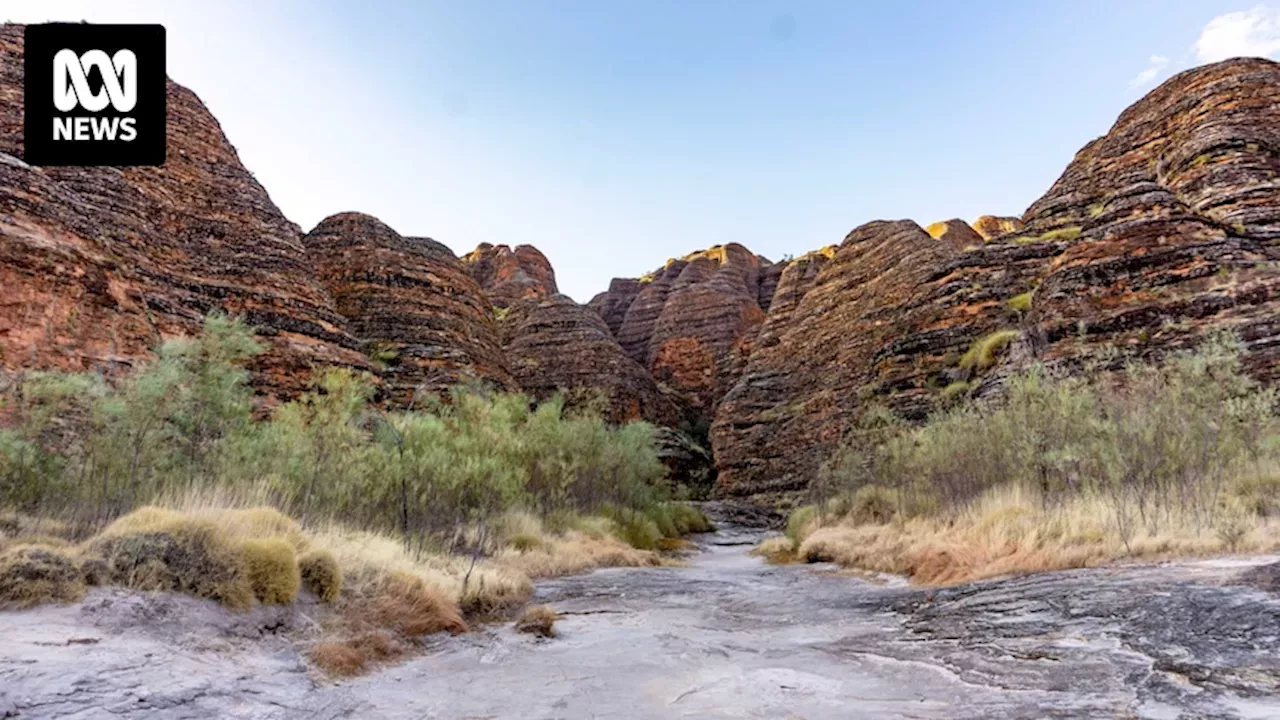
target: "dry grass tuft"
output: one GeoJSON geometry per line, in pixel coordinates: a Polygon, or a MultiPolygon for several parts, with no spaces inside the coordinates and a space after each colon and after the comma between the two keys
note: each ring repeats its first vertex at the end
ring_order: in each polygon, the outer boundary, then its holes
{"type": "Polygon", "coordinates": [[[0,610],[24,609],[48,602],[75,602],[83,597],[85,588],[80,569],[74,560],[58,548],[40,545],[29,544],[11,547],[0,555],[0,610]]]}
{"type": "Polygon", "coordinates": [[[635,548],[611,535],[595,536],[576,531],[569,531],[561,535],[544,535],[538,548],[523,552],[510,550],[502,551],[492,559],[495,564],[531,578],[544,578],[583,572],[602,567],[630,567],[653,566],[660,564],[658,556],[652,552],[635,548]]]}
{"type": "Polygon", "coordinates": [[[529,634],[544,638],[551,638],[556,636],[554,625],[559,615],[548,605],[536,605],[528,608],[516,622],[515,627],[517,632],[529,634]]]}
{"type": "Polygon", "coordinates": [[[1231,552],[1269,552],[1280,549],[1280,537],[1273,521],[1258,519],[1244,526],[1229,548],[1216,531],[1168,521],[1157,531],[1139,527],[1125,543],[1116,527],[1114,510],[1104,498],[1087,496],[1072,499],[1048,510],[1034,492],[1003,486],[990,491],[953,518],[915,518],[879,524],[859,524],[846,519],[814,530],[799,547],[797,555],[809,562],[832,562],[848,567],[908,576],[914,584],[945,585],[1007,575],[1086,567],[1121,559],[1157,560],[1185,556],[1200,556],[1231,552]]]}
{"type": "Polygon", "coordinates": [[[963,355],[959,362],[959,368],[966,369],[986,370],[996,364],[999,353],[1019,335],[1018,330],[1006,329],[991,333],[974,341],[967,352],[963,355]]]}
{"type": "Polygon", "coordinates": [[[781,564],[792,562],[795,558],[795,544],[788,536],[782,535],[767,538],[751,551],[751,554],[763,557],[768,562],[772,564],[781,564]]]}
{"type": "Polygon", "coordinates": [[[391,628],[411,638],[441,632],[460,633],[468,631],[467,623],[462,619],[457,602],[438,588],[431,585],[418,576],[401,573],[394,573],[381,579],[380,583],[365,588],[373,591],[367,595],[355,598],[352,602],[362,617],[380,627],[391,628]]]}
{"type": "Polygon", "coordinates": [[[240,548],[255,597],[264,604],[291,604],[297,597],[301,582],[300,573],[293,546],[281,537],[251,538],[242,542],[240,548]]]}
{"type": "Polygon", "coordinates": [[[345,640],[320,642],[313,646],[308,654],[312,662],[330,676],[349,677],[369,670],[375,666],[395,661],[407,654],[410,650],[402,642],[386,632],[370,631],[345,640]]]}
{"type": "Polygon", "coordinates": [[[302,584],[311,592],[324,602],[332,604],[339,599],[342,585],[342,576],[340,568],[332,553],[327,550],[320,549],[311,551],[298,558],[298,568],[302,584]]]}
{"type": "Polygon", "coordinates": [[[233,608],[245,608],[252,604],[254,595],[244,557],[222,528],[210,519],[147,506],[120,518],[88,543],[89,552],[105,559],[112,583],[147,591],[176,591],[214,600],[233,608]]]}

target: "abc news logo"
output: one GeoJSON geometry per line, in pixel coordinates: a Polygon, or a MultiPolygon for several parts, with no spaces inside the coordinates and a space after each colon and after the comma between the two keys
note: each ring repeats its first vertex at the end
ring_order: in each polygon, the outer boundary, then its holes
{"type": "Polygon", "coordinates": [[[32,165],[118,166],[159,165],[165,161],[166,80],[165,65],[165,30],[159,25],[44,24],[25,27],[24,72],[24,157],[32,165]]]}

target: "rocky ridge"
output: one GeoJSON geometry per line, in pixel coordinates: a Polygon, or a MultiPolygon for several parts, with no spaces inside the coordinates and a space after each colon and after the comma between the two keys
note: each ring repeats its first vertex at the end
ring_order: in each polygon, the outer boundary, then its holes
{"type": "Polygon", "coordinates": [[[1247,365],[1256,376],[1273,382],[1280,373],[1277,285],[1280,281],[1280,65],[1261,59],[1236,59],[1180,73],[1125,111],[1107,134],[1083,148],[1052,188],[1017,222],[987,217],[978,222],[987,241],[978,245],[959,221],[937,224],[926,233],[910,222],[870,223],[852,231],[791,309],[775,303],[740,382],[724,397],[711,432],[722,494],[735,495],[799,492],[864,409],[879,403],[917,420],[944,401],[990,390],[1003,375],[1038,361],[1065,368],[1118,367],[1127,359],[1154,359],[1221,331],[1233,332],[1244,341],[1247,365]],[[998,340],[990,368],[960,362],[968,347],[985,340],[998,340]]]}
{"type": "Polygon", "coordinates": [[[494,306],[506,307],[512,303],[527,299],[540,299],[558,294],[554,271],[549,261],[539,250],[529,245],[518,245],[513,249],[506,245],[495,245],[484,243],[462,258],[463,265],[494,306]]]}
{"type": "Polygon", "coordinates": [[[369,368],[328,295],[313,275],[296,226],[286,219],[238,158],[217,122],[193,92],[173,82],[167,83],[169,158],[163,167],[111,168],[52,167],[35,169],[22,162],[23,26],[0,26],[0,282],[6,290],[0,300],[0,367],[9,370],[40,368],[117,371],[147,356],[160,339],[197,331],[204,316],[214,309],[237,313],[259,328],[267,348],[255,366],[258,387],[269,396],[296,393],[309,383],[310,369],[321,364],[369,368]]]}
{"type": "Polygon", "coordinates": [[[490,305],[461,261],[446,247],[428,238],[405,238],[375,218],[357,213],[342,213],[325,219],[302,239],[321,283],[329,290],[338,311],[347,319],[351,332],[363,342],[366,353],[377,366],[395,404],[408,406],[420,393],[439,394],[458,384],[486,384],[508,390],[517,388],[503,355],[490,305]]]}
{"type": "Polygon", "coordinates": [[[709,422],[721,397],[733,385],[765,316],[785,264],[772,264],[735,242],[670,260],[664,267],[638,280],[614,279],[608,292],[600,294],[588,304],[603,316],[625,353],[648,369],[660,385],[678,393],[687,416],[695,421],[709,422]]]}

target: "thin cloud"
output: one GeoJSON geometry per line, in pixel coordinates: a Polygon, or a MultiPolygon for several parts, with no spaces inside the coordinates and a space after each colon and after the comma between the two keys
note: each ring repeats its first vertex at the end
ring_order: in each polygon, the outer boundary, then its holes
{"type": "Polygon", "coordinates": [[[1130,86],[1135,87],[1144,86],[1150,83],[1167,68],[1170,62],[1169,58],[1157,55],[1152,55],[1149,59],[1149,66],[1141,72],[1130,81],[1130,86]]]}
{"type": "Polygon", "coordinates": [[[1214,62],[1234,57],[1248,56],[1269,57],[1280,55],[1280,11],[1264,6],[1258,6],[1250,10],[1228,13],[1215,17],[1206,25],[1193,47],[1199,62],[1214,62]]]}

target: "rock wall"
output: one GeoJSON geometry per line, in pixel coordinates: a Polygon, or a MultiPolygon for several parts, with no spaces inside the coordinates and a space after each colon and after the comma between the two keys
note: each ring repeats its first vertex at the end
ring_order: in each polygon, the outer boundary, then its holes
{"type": "MultiPolygon", "coordinates": [[[[791,493],[802,489],[865,408],[879,403],[917,421],[944,402],[997,391],[1004,376],[1037,360],[1068,369],[1091,363],[1157,358],[1222,330],[1242,338],[1250,371],[1269,382],[1280,376],[1280,65],[1262,59],[1237,59],[1181,72],[1125,111],[1106,135],[1084,146],[1054,185],[1019,218],[983,216],[971,225],[956,219],[922,228],[909,221],[867,223],[835,246],[774,264],[733,243],[693,253],[639,279],[618,279],[584,307],[559,294],[552,265],[532,246],[482,245],[461,260],[439,242],[402,236],[373,218],[349,212],[328,218],[304,237],[242,165],[216,122],[192,91],[169,83],[169,157],[164,168],[31,168],[22,161],[22,26],[0,30],[0,372],[37,368],[121,370],[145,357],[165,337],[196,332],[204,315],[218,309],[242,315],[260,329],[269,348],[254,366],[254,382],[266,399],[292,396],[308,385],[315,368],[335,365],[375,371],[393,405],[464,382],[581,398],[601,394],[613,420],[641,418],[672,427],[710,426],[721,494],[791,493]],[[1003,341],[989,363],[968,363],[965,352],[998,334],[1003,341]]],[[[679,464],[697,465],[695,456],[681,450],[679,464]]]]}
{"type": "Polygon", "coordinates": [[[663,268],[637,280],[614,279],[609,291],[596,296],[589,305],[603,317],[626,353],[649,370],[660,385],[675,392],[690,421],[709,422],[721,397],[735,383],[743,368],[752,343],[763,322],[786,263],[771,264],[735,242],[669,261],[663,268]]]}
{"type": "Polygon", "coordinates": [[[1051,189],[1028,209],[1019,241],[1033,243],[1055,238],[1063,247],[1034,296],[1032,315],[1041,356],[1048,361],[1078,363],[1111,346],[1123,348],[1126,356],[1152,357],[1196,342],[1208,332],[1228,329],[1245,340],[1248,364],[1258,376],[1274,381],[1280,356],[1280,326],[1276,323],[1280,251],[1280,65],[1261,59],[1236,59],[1180,73],[1125,111],[1107,135],[1084,147],[1051,189]]]}
{"type": "Polygon", "coordinates": [[[1044,197],[1034,203],[1021,221],[981,218],[975,230],[987,243],[949,242],[947,236],[966,230],[955,222],[936,225],[931,236],[910,223],[871,223],[854,230],[829,260],[786,268],[766,320],[741,380],[722,401],[711,431],[722,495],[746,495],[801,491],[858,416],[873,403],[887,405],[908,418],[921,419],[943,401],[994,389],[1004,375],[1038,360],[1069,369],[1108,358],[1115,368],[1127,358],[1153,359],[1224,329],[1244,340],[1248,367],[1260,378],[1274,381],[1280,372],[1280,325],[1276,298],[1280,269],[1280,64],[1241,58],[1178,74],[1125,112],[1106,136],[1087,145],[1044,197]],[[965,364],[964,352],[976,342],[1005,331],[1010,338],[991,368],[965,364]]]}
{"type": "Polygon", "coordinates": [[[439,394],[458,383],[483,383],[507,390],[516,387],[501,350],[490,304],[456,256],[446,247],[428,238],[403,237],[375,218],[358,213],[340,213],[325,219],[303,238],[318,277],[332,295],[338,312],[342,314],[383,377],[393,403],[406,406],[418,393],[439,394]]]}
{"type": "Polygon", "coordinates": [[[193,92],[172,82],[168,83],[168,160],[163,167],[118,168],[28,167],[22,162],[23,26],[9,24],[0,29],[0,287],[0,368],[116,369],[143,359],[162,338],[197,332],[205,315],[214,309],[238,313],[260,328],[268,349],[254,366],[257,387],[271,397],[295,393],[309,382],[311,369],[319,364],[368,368],[324,288],[315,281],[296,226],[287,220],[240,161],[215,120],[193,92]]]}
{"type": "Polygon", "coordinates": [[[554,271],[549,261],[539,250],[529,245],[518,245],[513,249],[505,245],[493,245],[486,243],[480,245],[471,253],[462,258],[463,265],[494,306],[505,307],[520,300],[546,298],[558,294],[554,271]]]}
{"type": "Polygon", "coordinates": [[[985,238],[962,220],[952,219],[947,221],[937,222],[927,226],[926,230],[932,237],[945,241],[959,250],[981,246],[985,242],[985,238]]]}
{"type": "Polygon", "coordinates": [[[658,425],[675,426],[679,421],[679,413],[672,401],[661,392],[648,372],[638,363],[624,354],[602,318],[590,309],[562,294],[541,299],[524,301],[511,305],[501,322],[505,354],[519,386],[536,398],[543,399],[557,393],[564,395],[571,405],[594,401],[597,396],[605,401],[605,416],[614,422],[642,419],[658,425]]]}

